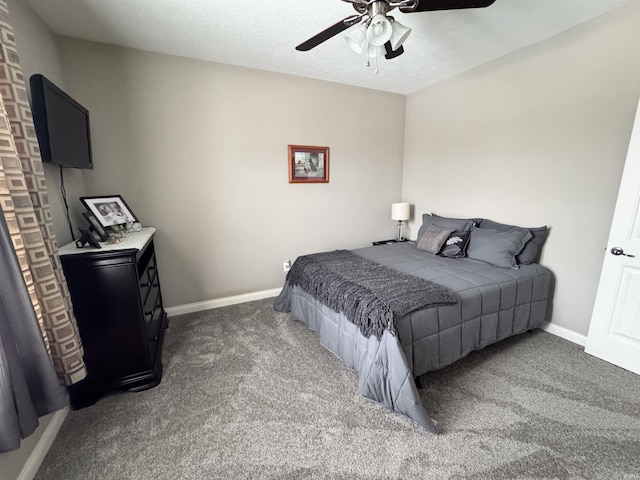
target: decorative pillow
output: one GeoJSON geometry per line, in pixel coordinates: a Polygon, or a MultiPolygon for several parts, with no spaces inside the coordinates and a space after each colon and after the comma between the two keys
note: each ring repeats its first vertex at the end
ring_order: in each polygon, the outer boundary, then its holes
{"type": "Polygon", "coordinates": [[[437,254],[445,241],[453,231],[453,229],[445,228],[435,224],[430,224],[425,230],[424,234],[418,239],[417,248],[432,254],[437,254]]]}
{"type": "Polygon", "coordinates": [[[467,251],[467,257],[489,263],[496,266],[508,268],[517,267],[517,262],[515,257],[523,248],[527,241],[532,238],[532,234],[527,230],[519,230],[501,231],[494,229],[472,227],[470,242],[467,251]]]}
{"type": "Polygon", "coordinates": [[[547,226],[532,228],[526,228],[504,224],[503,224],[486,219],[482,219],[479,225],[482,228],[488,228],[501,231],[518,230],[525,230],[530,231],[533,237],[527,243],[522,250],[516,257],[518,264],[529,264],[536,263],[539,259],[541,250],[549,234],[549,230],[547,226]]]}
{"type": "Polygon", "coordinates": [[[466,251],[468,246],[471,233],[468,231],[464,232],[458,231],[454,231],[449,236],[442,246],[438,254],[440,256],[452,258],[462,258],[466,256],[466,251]]]}
{"type": "Polygon", "coordinates": [[[422,214],[423,222],[418,232],[417,240],[419,241],[424,234],[426,229],[430,224],[434,223],[443,228],[449,228],[453,231],[467,231],[473,225],[473,220],[465,219],[452,219],[441,217],[437,217],[427,214],[422,214]]]}

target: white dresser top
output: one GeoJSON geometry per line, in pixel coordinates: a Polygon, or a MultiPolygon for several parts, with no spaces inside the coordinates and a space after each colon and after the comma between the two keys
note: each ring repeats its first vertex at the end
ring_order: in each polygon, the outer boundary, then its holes
{"type": "Polygon", "coordinates": [[[132,249],[141,250],[156,231],[156,227],[144,227],[141,231],[137,232],[126,233],[121,242],[112,244],[104,242],[100,242],[101,248],[98,249],[87,244],[81,248],[77,248],[75,241],[67,244],[59,248],[59,256],[78,254],[100,252],[119,250],[132,249]]]}

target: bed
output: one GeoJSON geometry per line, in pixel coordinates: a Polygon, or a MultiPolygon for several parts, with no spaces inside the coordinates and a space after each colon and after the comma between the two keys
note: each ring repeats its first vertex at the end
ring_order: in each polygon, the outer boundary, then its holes
{"type": "MultiPolygon", "coordinates": [[[[415,378],[450,365],[473,351],[540,326],[546,318],[550,291],[551,272],[536,262],[548,232],[547,228],[528,229],[481,219],[454,219],[425,214],[417,241],[386,244],[356,249],[349,252],[341,251],[298,257],[274,305],[275,311],[290,312],[293,317],[319,333],[321,343],[359,374],[359,390],[362,395],[406,416],[431,432],[437,433],[437,422],[427,414],[417,390],[415,378]],[[390,277],[389,290],[393,290],[392,281],[398,277],[398,289],[403,290],[407,282],[423,282],[427,287],[442,288],[430,302],[412,310],[401,302],[404,309],[395,307],[394,319],[377,331],[370,328],[370,312],[363,314],[365,322],[354,321],[352,309],[335,302],[337,288],[329,281],[334,274],[320,278],[312,289],[304,276],[312,276],[305,264],[314,265],[316,269],[335,270],[331,265],[325,268],[320,261],[327,254],[333,259],[339,253],[339,258],[362,263],[379,275],[386,271],[390,277]]],[[[349,272],[337,274],[348,277],[345,301],[369,304],[353,292],[375,290],[376,286],[355,287],[363,273],[354,281],[349,272]]],[[[387,288],[377,290],[385,297],[387,288]]]]}

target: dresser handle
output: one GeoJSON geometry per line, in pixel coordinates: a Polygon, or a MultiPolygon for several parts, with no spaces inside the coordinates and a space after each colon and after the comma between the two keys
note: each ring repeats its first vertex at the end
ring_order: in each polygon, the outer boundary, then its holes
{"type": "Polygon", "coordinates": [[[150,286],[151,284],[151,282],[140,283],[140,288],[145,288],[150,286]]]}

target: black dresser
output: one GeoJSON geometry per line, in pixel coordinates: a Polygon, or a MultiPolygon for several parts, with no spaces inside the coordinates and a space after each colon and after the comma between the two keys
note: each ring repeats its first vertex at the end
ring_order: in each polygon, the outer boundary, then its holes
{"type": "Polygon", "coordinates": [[[162,375],[161,350],[168,319],[163,308],[160,281],[153,240],[155,228],[149,227],[141,231],[127,234],[122,242],[117,244],[102,244],[101,250],[91,247],[77,248],[74,242],[59,249],[60,257],[70,292],[77,322],[84,349],[84,359],[88,373],[86,378],[69,388],[72,407],[76,409],[92,405],[105,393],[116,390],[138,391],[154,387],[160,382],[162,375]]]}

